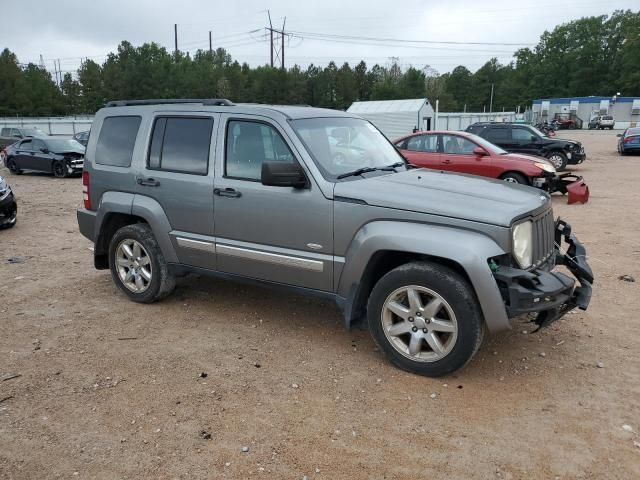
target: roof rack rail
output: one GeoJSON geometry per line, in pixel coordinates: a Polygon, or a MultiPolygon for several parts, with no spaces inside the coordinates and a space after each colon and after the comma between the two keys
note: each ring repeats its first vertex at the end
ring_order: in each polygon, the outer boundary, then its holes
{"type": "Polygon", "coordinates": [[[143,105],[177,104],[199,104],[211,106],[235,106],[229,99],[146,99],[144,100],[126,100],[110,101],[104,107],[134,106],[143,105]]]}

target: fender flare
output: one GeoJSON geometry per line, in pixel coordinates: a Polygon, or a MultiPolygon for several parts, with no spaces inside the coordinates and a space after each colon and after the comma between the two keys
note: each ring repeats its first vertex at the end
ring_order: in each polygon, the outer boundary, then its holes
{"type": "Polygon", "coordinates": [[[337,295],[344,299],[343,309],[347,326],[354,320],[354,303],[361,287],[361,280],[369,262],[378,251],[390,251],[427,256],[454,262],[464,271],[474,290],[482,311],[487,328],[491,333],[511,329],[502,297],[487,261],[491,257],[502,255],[506,253],[493,239],[479,232],[430,224],[388,221],[375,221],[363,226],[356,234],[347,250],[344,267],[338,282],[337,295]]]}

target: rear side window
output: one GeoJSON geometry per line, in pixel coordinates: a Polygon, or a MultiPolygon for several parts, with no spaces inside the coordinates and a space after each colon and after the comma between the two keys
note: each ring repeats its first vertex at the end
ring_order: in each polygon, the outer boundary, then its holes
{"type": "Polygon", "coordinates": [[[148,165],[149,169],[164,170],[191,174],[206,175],[208,171],[209,154],[213,124],[213,119],[208,117],[158,117],[155,121],[149,152],[148,165]]]}
{"type": "Polygon", "coordinates": [[[141,116],[115,116],[105,118],[100,131],[95,154],[95,161],[97,164],[121,167],[129,167],[131,164],[133,151],[141,120],[141,116]]]}
{"type": "Polygon", "coordinates": [[[2,128],[0,135],[4,137],[8,137],[11,136],[11,129],[9,128],[2,128]]]}

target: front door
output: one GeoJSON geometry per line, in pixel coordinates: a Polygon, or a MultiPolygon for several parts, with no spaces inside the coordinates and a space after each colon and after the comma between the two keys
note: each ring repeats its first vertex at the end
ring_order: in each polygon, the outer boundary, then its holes
{"type": "Polygon", "coordinates": [[[15,160],[18,168],[23,169],[32,169],[34,161],[33,157],[35,153],[32,148],[32,139],[27,139],[22,141],[19,145],[15,156],[15,160]]]}
{"type": "Polygon", "coordinates": [[[34,138],[31,143],[33,152],[30,158],[31,165],[27,168],[49,173],[52,173],[53,154],[43,152],[47,149],[44,141],[34,138]]]}
{"type": "Polygon", "coordinates": [[[180,263],[192,266],[210,269],[216,269],[213,215],[213,172],[215,145],[215,137],[217,114],[164,115],[159,113],[154,117],[145,164],[141,171],[137,172],[136,178],[138,194],[153,198],[161,205],[168,218],[171,228],[170,236],[180,263]]]}
{"type": "Polygon", "coordinates": [[[333,262],[332,252],[333,236],[333,203],[325,198],[307,171],[308,183],[306,188],[263,186],[260,180],[262,161],[300,162],[281,126],[262,117],[245,115],[224,115],[222,121],[224,143],[218,146],[215,185],[215,229],[218,270],[248,277],[326,291],[332,290],[333,262]]]}
{"type": "Polygon", "coordinates": [[[533,133],[533,131],[525,127],[515,126],[511,128],[511,149],[516,152],[525,154],[538,155],[539,141],[539,137],[533,133]]]}
{"type": "Polygon", "coordinates": [[[442,150],[441,161],[441,168],[445,170],[482,176],[490,176],[490,168],[491,160],[490,156],[483,156],[474,154],[473,150],[478,146],[475,143],[461,136],[442,134],[441,137],[442,150]]]}

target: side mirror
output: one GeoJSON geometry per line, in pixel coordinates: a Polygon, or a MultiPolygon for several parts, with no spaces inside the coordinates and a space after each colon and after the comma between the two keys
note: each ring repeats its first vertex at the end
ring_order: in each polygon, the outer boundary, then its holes
{"type": "Polygon", "coordinates": [[[304,188],[307,184],[307,180],[303,170],[297,163],[282,162],[276,161],[266,161],[262,163],[261,178],[261,184],[268,186],[288,187],[299,188],[304,188]]]}
{"type": "Polygon", "coordinates": [[[624,135],[620,134],[617,134],[616,137],[621,137],[624,135]]]}
{"type": "Polygon", "coordinates": [[[488,154],[484,149],[478,146],[473,149],[473,153],[477,156],[487,156],[488,154]]]}
{"type": "Polygon", "coordinates": [[[46,148],[41,148],[40,151],[45,154],[46,154],[50,153],[49,149],[45,147],[46,148]]]}
{"type": "Polygon", "coordinates": [[[537,136],[536,135],[532,135],[531,137],[531,141],[534,142],[538,142],[539,140],[537,136]]]}

